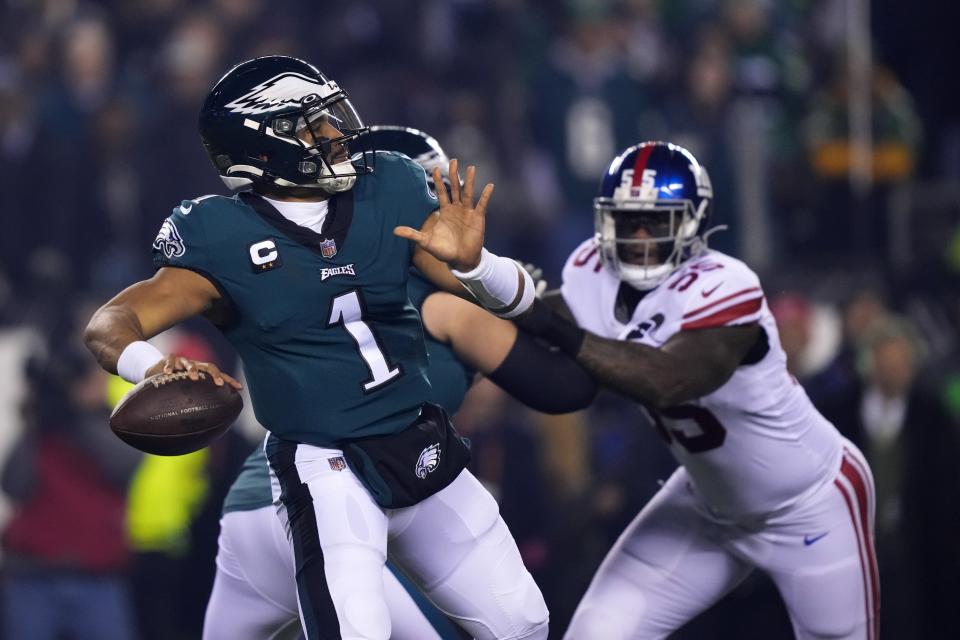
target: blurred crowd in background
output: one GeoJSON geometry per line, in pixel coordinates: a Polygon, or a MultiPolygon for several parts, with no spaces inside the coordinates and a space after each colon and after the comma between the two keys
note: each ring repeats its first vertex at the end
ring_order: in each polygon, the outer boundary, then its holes
{"type": "MultiPolygon", "coordinates": [[[[312,2],[240,0],[4,0],[0,5],[0,449],[2,472],[2,625],[6,638],[197,639],[212,578],[221,499],[258,434],[247,418],[208,451],[173,459],[142,457],[109,434],[105,420],[124,385],[98,370],[77,337],[91,311],[122,287],[151,273],[150,244],[162,221],[182,199],[225,191],[196,134],[197,111],[209,88],[230,66],[260,54],[285,53],[311,60],[346,89],[365,123],[411,125],[435,136],[450,155],[478,165],[481,180],[497,183],[488,223],[488,247],[541,265],[555,286],[566,254],[593,231],[592,198],[603,169],[620,149],[645,139],[667,139],[688,147],[711,172],[716,194],[713,221],[730,229],[711,236],[711,245],[744,259],[760,273],[793,371],[821,410],[869,457],[877,483],[877,536],[883,593],[883,627],[886,638],[954,638],[953,605],[960,593],[960,178],[960,102],[945,75],[960,53],[944,3],[843,0],[365,0],[312,2]]],[[[604,553],[676,465],[636,407],[608,394],[583,414],[555,417],[533,414],[484,380],[476,385],[454,422],[474,441],[473,471],[492,489],[551,610],[555,638],[562,631],[604,553]]],[[[684,639],[791,637],[786,615],[771,584],[758,576],[675,636],[684,639]]],[[[237,370],[234,355],[209,325],[197,321],[162,336],[163,348],[237,370]]]]}

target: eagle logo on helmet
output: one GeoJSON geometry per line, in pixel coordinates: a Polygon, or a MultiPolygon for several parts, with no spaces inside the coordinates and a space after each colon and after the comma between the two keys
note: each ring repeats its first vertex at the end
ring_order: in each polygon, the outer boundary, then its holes
{"type": "Polygon", "coordinates": [[[282,109],[288,106],[305,106],[333,95],[341,90],[335,81],[329,81],[325,84],[321,84],[310,78],[294,72],[286,72],[273,77],[257,85],[247,93],[224,106],[233,113],[252,115],[260,114],[282,109]]]}
{"type": "Polygon", "coordinates": [[[435,443],[425,448],[421,453],[418,459],[415,471],[416,476],[421,479],[425,479],[427,475],[435,470],[439,464],[440,452],[440,443],[435,443]]]}

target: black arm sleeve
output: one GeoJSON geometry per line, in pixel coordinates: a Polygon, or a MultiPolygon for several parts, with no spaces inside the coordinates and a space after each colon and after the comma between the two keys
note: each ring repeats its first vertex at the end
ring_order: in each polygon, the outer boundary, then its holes
{"type": "Polygon", "coordinates": [[[561,289],[553,289],[544,292],[541,296],[538,296],[538,300],[544,304],[567,321],[576,324],[576,322],[571,311],[562,296],[561,289]]]}
{"type": "Polygon", "coordinates": [[[487,377],[518,400],[536,411],[552,414],[568,413],[586,408],[592,403],[598,388],[588,373],[572,358],[560,351],[553,350],[537,342],[528,334],[521,330],[513,347],[499,367],[487,377]]]}
{"type": "Polygon", "coordinates": [[[563,300],[559,297],[559,307],[554,301],[548,302],[538,298],[529,309],[514,320],[515,324],[520,328],[558,348],[572,357],[577,357],[587,333],[574,322],[570,313],[563,300]]]}

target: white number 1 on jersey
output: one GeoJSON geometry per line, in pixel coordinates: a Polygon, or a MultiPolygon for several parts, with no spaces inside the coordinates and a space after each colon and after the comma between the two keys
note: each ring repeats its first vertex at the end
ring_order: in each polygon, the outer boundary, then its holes
{"type": "Polygon", "coordinates": [[[370,391],[400,375],[400,367],[391,368],[372,330],[362,319],[362,310],[358,293],[354,290],[336,297],[333,301],[328,326],[333,326],[341,323],[357,344],[360,356],[365,363],[371,375],[371,379],[363,383],[364,391],[370,391]]]}

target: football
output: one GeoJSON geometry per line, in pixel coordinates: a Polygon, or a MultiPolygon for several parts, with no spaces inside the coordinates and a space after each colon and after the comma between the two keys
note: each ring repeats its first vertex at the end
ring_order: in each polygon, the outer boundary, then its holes
{"type": "Polygon", "coordinates": [[[225,433],[242,410],[243,402],[239,393],[227,383],[217,386],[209,374],[200,371],[198,380],[191,380],[185,371],[155,375],[142,381],[127,393],[114,408],[110,418],[110,428],[124,442],[146,453],[169,456],[186,454],[203,448],[225,433]]]}

